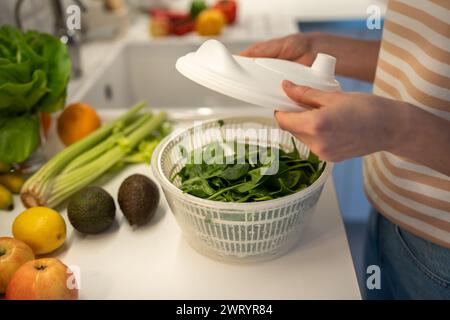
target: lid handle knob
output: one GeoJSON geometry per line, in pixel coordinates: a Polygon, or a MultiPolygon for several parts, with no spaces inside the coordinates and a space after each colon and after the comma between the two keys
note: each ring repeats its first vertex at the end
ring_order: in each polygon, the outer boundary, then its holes
{"type": "Polygon", "coordinates": [[[332,76],[334,76],[335,72],[335,70],[336,58],[330,55],[329,55],[322,53],[318,53],[316,58],[311,67],[311,69],[312,69],[321,73],[325,75],[332,76]]]}

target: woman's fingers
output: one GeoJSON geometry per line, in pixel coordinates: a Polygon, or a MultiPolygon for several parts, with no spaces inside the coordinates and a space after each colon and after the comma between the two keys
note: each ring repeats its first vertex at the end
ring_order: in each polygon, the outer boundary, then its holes
{"type": "Polygon", "coordinates": [[[333,146],[329,139],[332,126],[326,115],[330,110],[327,108],[323,108],[300,112],[289,112],[275,111],[275,117],[281,129],[288,131],[304,143],[315,153],[325,160],[331,160],[330,149],[330,145],[333,146]]]}
{"type": "Polygon", "coordinates": [[[288,131],[295,134],[307,136],[315,136],[326,131],[330,130],[330,120],[328,115],[329,111],[328,109],[311,109],[313,110],[298,112],[293,112],[275,111],[275,117],[281,129],[288,131]]]}
{"type": "Polygon", "coordinates": [[[285,130],[297,135],[306,135],[307,131],[305,126],[307,126],[307,118],[309,118],[308,111],[302,112],[293,112],[275,111],[275,117],[281,129],[285,130]]]}
{"type": "Polygon", "coordinates": [[[282,87],[288,97],[294,101],[302,105],[306,105],[314,108],[318,108],[330,102],[330,100],[338,93],[334,92],[325,92],[320,90],[305,86],[296,85],[288,80],[284,80],[282,83],[282,87]]]}
{"type": "Polygon", "coordinates": [[[278,57],[280,50],[280,41],[282,40],[277,39],[273,39],[275,40],[272,40],[256,43],[240,53],[241,56],[252,57],[259,57],[274,58],[278,57]]]}

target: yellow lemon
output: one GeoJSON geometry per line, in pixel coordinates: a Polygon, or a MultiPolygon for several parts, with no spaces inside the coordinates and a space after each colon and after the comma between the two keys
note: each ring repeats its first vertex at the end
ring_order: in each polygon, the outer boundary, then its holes
{"type": "Polygon", "coordinates": [[[196,20],[196,29],[199,35],[206,36],[211,36],[220,34],[222,29],[226,23],[226,19],[223,13],[216,9],[209,9],[201,12],[198,16],[196,20]]]}
{"type": "Polygon", "coordinates": [[[30,246],[36,255],[49,253],[57,249],[64,243],[66,236],[66,225],[64,220],[58,212],[46,207],[34,207],[24,211],[16,217],[13,223],[12,231],[15,238],[21,240],[30,246]]]}

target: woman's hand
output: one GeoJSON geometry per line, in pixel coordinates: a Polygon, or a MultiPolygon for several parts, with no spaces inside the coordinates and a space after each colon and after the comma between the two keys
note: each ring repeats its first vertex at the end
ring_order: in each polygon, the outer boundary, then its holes
{"type": "Polygon", "coordinates": [[[310,66],[315,59],[316,53],[313,49],[313,39],[318,37],[318,34],[312,33],[299,33],[284,37],[257,43],[251,46],[247,49],[241,52],[241,55],[249,57],[258,57],[275,58],[293,61],[310,66]]]}
{"type": "Polygon", "coordinates": [[[313,33],[301,33],[290,35],[285,37],[257,43],[242,52],[241,55],[249,57],[258,57],[275,58],[293,61],[310,66],[316,57],[317,53],[325,53],[336,57],[336,74],[367,81],[373,81],[377,62],[380,43],[379,41],[369,41],[337,36],[318,32],[313,33]]]}
{"type": "Polygon", "coordinates": [[[409,104],[367,94],[359,93],[326,92],[303,86],[298,86],[288,81],[283,81],[283,88],[287,95],[293,100],[302,105],[306,105],[309,110],[302,112],[288,112],[276,111],[275,116],[281,128],[290,132],[303,142],[323,160],[332,161],[339,161],[353,157],[369,154],[381,150],[395,151],[409,133],[409,104]]]}

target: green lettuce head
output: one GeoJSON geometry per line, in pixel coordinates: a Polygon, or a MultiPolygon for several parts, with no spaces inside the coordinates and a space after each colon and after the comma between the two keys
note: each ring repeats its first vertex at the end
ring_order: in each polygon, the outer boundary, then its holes
{"type": "Polygon", "coordinates": [[[66,89],[70,77],[71,63],[66,46],[58,39],[48,34],[31,31],[24,33],[19,29],[9,26],[2,26],[0,30],[0,162],[9,163],[19,163],[25,161],[39,145],[39,112],[52,112],[62,109],[65,103],[66,89]]]}

